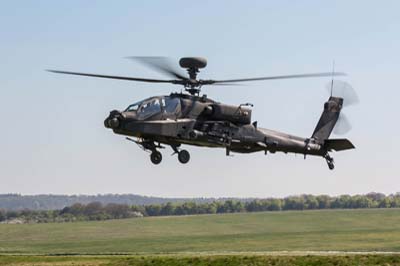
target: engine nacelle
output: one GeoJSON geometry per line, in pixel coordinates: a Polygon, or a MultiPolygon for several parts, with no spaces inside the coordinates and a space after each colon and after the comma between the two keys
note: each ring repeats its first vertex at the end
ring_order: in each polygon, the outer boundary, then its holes
{"type": "Polygon", "coordinates": [[[221,104],[212,104],[206,108],[205,113],[213,120],[223,121],[224,120],[229,121],[236,124],[250,124],[251,122],[251,115],[252,109],[241,106],[237,106],[221,104]]]}

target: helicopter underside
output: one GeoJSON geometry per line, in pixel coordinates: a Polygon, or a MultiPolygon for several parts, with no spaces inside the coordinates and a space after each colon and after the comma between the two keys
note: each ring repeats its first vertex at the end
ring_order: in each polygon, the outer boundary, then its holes
{"type": "MultiPolygon", "coordinates": [[[[145,150],[151,151],[153,155],[157,153],[157,156],[152,156],[152,162],[158,164],[161,159],[161,155],[158,150],[164,148],[163,144],[170,146],[179,155],[181,151],[179,147],[183,144],[201,147],[218,148],[222,148],[226,150],[226,155],[230,155],[230,152],[239,153],[250,153],[264,151],[265,154],[279,152],[309,155],[326,156],[327,152],[321,145],[307,142],[309,140],[306,139],[267,129],[258,128],[253,125],[231,126],[227,125],[222,129],[217,126],[212,127],[212,130],[204,131],[200,131],[194,119],[179,119],[175,120],[136,121],[128,124],[122,129],[114,129],[114,133],[132,137],[136,139],[128,139],[133,141],[139,145],[145,150]]],[[[178,160],[185,163],[190,159],[178,160]]],[[[214,121],[213,124],[218,124],[218,121],[214,121]]],[[[189,156],[187,151],[183,152],[189,156]]]]}

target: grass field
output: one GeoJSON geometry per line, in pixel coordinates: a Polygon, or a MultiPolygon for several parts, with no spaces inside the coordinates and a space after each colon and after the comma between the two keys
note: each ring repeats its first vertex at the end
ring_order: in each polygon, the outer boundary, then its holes
{"type": "Polygon", "coordinates": [[[400,256],[392,255],[343,255],[321,256],[262,256],[258,255],[254,256],[235,255],[231,256],[223,255],[201,256],[139,256],[120,256],[115,256],[0,256],[0,266],[78,266],[82,265],[89,266],[126,266],[130,265],[135,266],[148,266],[153,265],[176,266],[237,266],[261,266],[272,265],[276,266],[309,265],[313,265],[317,266],[324,265],[346,266],[350,265],[359,266],[379,265],[392,266],[400,265],[400,256]]]}
{"type": "Polygon", "coordinates": [[[299,211],[187,216],[138,218],[134,219],[71,223],[33,224],[14,225],[8,224],[0,224],[0,265],[51,266],[84,265],[91,266],[110,265],[200,265],[340,265],[400,265],[400,255],[394,254],[323,253],[323,251],[367,251],[400,252],[400,209],[372,209],[368,210],[345,210],[299,211]],[[316,253],[309,251],[321,251],[316,253]]]}
{"type": "Polygon", "coordinates": [[[0,254],[110,254],[114,253],[135,254],[177,253],[185,252],[204,253],[286,251],[400,251],[400,209],[366,209],[360,210],[289,211],[285,212],[245,213],[234,214],[162,217],[155,217],[93,222],[62,223],[13,225],[9,224],[0,224],[0,254]]]}

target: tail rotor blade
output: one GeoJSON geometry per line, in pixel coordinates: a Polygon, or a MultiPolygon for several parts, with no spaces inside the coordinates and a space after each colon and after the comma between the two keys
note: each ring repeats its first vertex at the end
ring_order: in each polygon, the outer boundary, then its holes
{"type": "Polygon", "coordinates": [[[343,105],[346,106],[354,105],[360,102],[357,94],[354,88],[348,83],[343,81],[337,80],[332,80],[334,81],[327,83],[326,87],[331,95],[332,92],[332,96],[343,98],[343,105]]]}
{"type": "Polygon", "coordinates": [[[337,135],[341,135],[345,134],[350,131],[352,127],[351,124],[346,116],[342,113],[340,113],[339,118],[334,128],[333,133],[337,135]]]}

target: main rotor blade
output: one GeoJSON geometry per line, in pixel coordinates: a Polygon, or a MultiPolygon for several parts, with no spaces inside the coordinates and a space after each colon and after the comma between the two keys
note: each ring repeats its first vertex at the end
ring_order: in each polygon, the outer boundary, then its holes
{"type": "Polygon", "coordinates": [[[205,80],[203,81],[205,85],[208,84],[212,84],[230,82],[239,82],[254,81],[269,80],[282,79],[301,78],[320,77],[343,76],[347,74],[340,72],[331,73],[325,72],[327,73],[321,73],[301,74],[292,75],[272,76],[264,77],[248,78],[240,79],[220,80],[205,80]]]}
{"type": "Polygon", "coordinates": [[[166,83],[179,84],[182,82],[179,80],[167,80],[153,79],[143,78],[127,77],[121,76],[105,75],[95,74],[76,72],[65,71],[53,70],[47,70],[47,71],[55,73],[64,74],[76,75],[102,78],[113,79],[123,80],[136,81],[144,82],[159,83],[166,83]]]}
{"type": "Polygon", "coordinates": [[[244,84],[232,83],[213,83],[215,84],[211,84],[209,85],[218,86],[244,86],[244,84]]]}
{"type": "Polygon", "coordinates": [[[163,57],[156,57],[136,56],[131,56],[126,58],[137,61],[145,65],[158,71],[173,77],[184,80],[188,80],[188,77],[185,76],[181,74],[171,65],[170,60],[167,59],[169,58],[163,57]]]}

